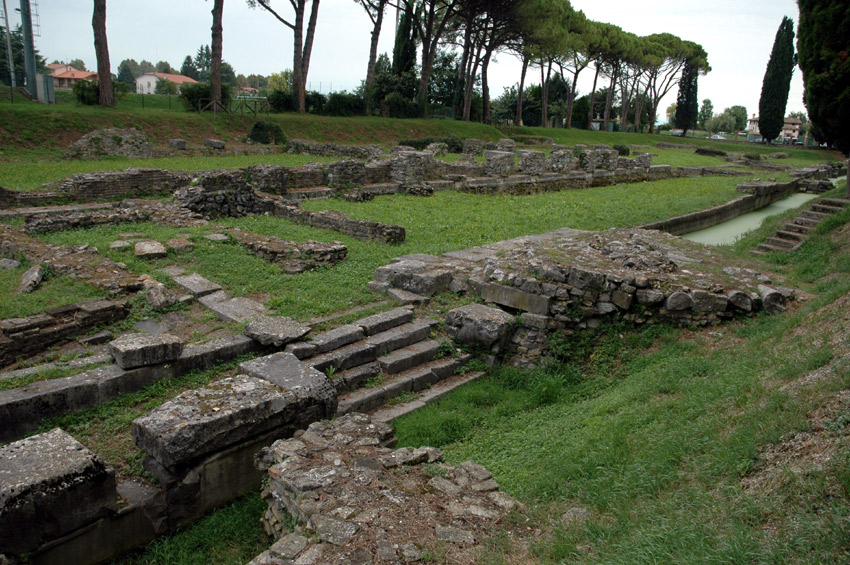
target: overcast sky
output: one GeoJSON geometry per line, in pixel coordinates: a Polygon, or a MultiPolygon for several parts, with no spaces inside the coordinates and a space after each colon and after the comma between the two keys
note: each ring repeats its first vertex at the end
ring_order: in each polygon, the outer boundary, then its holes
{"type": "MultiPolygon", "coordinates": [[[[733,105],[745,105],[750,115],[757,112],[762,81],[775,35],[783,16],[798,20],[798,9],[794,0],[572,0],[573,8],[583,10],[590,19],[611,23],[638,35],[667,32],[702,45],[707,51],[712,71],[699,79],[699,99],[711,98],[716,112],[733,105]]],[[[185,55],[195,55],[199,46],[210,42],[211,2],[206,0],[107,0],[107,31],[113,72],[123,59],[166,61],[179,70],[185,55]]],[[[309,75],[310,89],[324,92],[355,89],[365,77],[372,23],[355,0],[322,0],[309,75]]],[[[244,0],[225,1],[223,56],[239,74],[268,74],[292,67],[292,32],[263,10],[249,8],[244,0]]],[[[40,0],[40,37],[36,37],[37,47],[48,62],[82,59],[90,70],[96,68],[91,24],[92,0],[40,0]]],[[[519,82],[520,63],[510,54],[500,54],[491,68],[491,95],[496,98],[506,87],[519,82]]],[[[795,69],[786,112],[804,111],[801,72],[795,69]]],[[[394,13],[387,16],[380,44],[380,52],[392,52],[394,13]]],[[[19,23],[18,0],[6,0],[12,25],[19,23]]],[[[586,94],[591,88],[592,70],[579,79],[579,91],[586,94]]],[[[281,13],[292,14],[287,0],[271,0],[281,13]]],[[[676,100],[676,87],[663,99],[661,111],[676,100]]]]}

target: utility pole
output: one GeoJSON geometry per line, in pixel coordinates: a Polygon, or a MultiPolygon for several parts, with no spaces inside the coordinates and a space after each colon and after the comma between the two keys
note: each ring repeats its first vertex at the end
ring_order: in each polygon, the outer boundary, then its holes
{"type": "Polygon", "coordinates": [[[11,41],[11,26],[9,22],[8,12],[6,4],[6,0],[2,0],[3,14],[6,29],[5,38],[7,52],[7,56],[10,74],[12,88],[16,88],[16,81],[15,77],[11,41]]]}
{"type": "Polygon", "coordinates": [[[34,46],[30,0],[20,0],[20,7],[23,33],[24,53],[26,77],[27,82],[26,87],[34,100],[38,99],[36,80],[36,64],[34,46]]]}

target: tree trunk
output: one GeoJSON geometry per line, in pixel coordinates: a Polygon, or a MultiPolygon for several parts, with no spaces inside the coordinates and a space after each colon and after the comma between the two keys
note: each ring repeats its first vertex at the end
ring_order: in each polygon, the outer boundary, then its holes
{"type": "Polygon", "coordinates": [[[548,71],[544,72],[544,62],[541,58],[541,127],[547,128],[549,127],[548,104],[548,95],[549,81],[551,70],[551,59],[548,63],[548,71]]]}
{"type": "Polygon", "coordinates": [[[115,104],[108,48],[108,44],[106,30],[106,0],[94,0],[94,9],[92,23],[94,34],[94,40],[97,62],[98,83],[99,95],[99,105],[112,106],[115,104]]]}
{"type": "Polygon", "coordinates": [[[486,124],[490,124],[490,104],[488,78],[488,65],[493,51],[488,47],[485,51],[485,55],[481,65],[482,98],[483,102],[482,113],[482,122],[486,124]]]}
{"type": "Polygon", "coordinates": [[[524,126],[522,115],[523,109],[523,94],[525,79],[529,62],[529,57],[523,53],[522,58],[522,65],[521,78],[517,95],[517,100],[515,124],[518,126],[524,126]]]}
{"type": "MultiPolygon", "coordinates": [[[[313,42],[315,34],[316,25],[320,0],[313,0],[311,14],[307,30],[307,34],[304,42],[303,53],[301,58],[302,72],[301,70],[303,86],[301,90],[302,97],[306,97],[306,85],[310,62],[313,42]]],[[[306,111],[305,102],[303,99],[299,101],[299,107],[302,112],[306,111]]]]}
{"type": "Polygon", "coordinates": [[[296,9],[295,14],[295,24],[293,27],[293,81],[294,95],[298,105],[298,111],[303,114],[306,110],[305,97],[305,90],[306,82],[302,72],[302,52],[303,24],[304,12],[307,0],[298,0],[295,5],[296,9]]]}
{"type": "Polygon", "coordinates": [[[594,104],[595,100],[595,94],[600,67],[599,63],[595,63],[596,70],[594,78],[592,90],[590,95],[588,116],[587,125],[588,130],[592,130],[594,104]]]}
{"type": "Polygon", "coordinates": [[[467,81],[464,102],[464,112],[463,116],[465,121],[470,121],[471,117],[471,109],[474,90],[474,81],[477,74],[480,58],[481,46],[478,45],[474,57],[470,57],[470,69],[467,75],[467,81]]]}
{"type": "Polygon", "coordinates": [[[644,105],[646,102],[649,86],[647,86],[642,95],[636,97],[635,120],[635,128],[636,132],[640,133],[642,131],[641,122],[642,113],[644,105]]]}
{"type": "Polygon", "coordinates": [[[223,0],[214,0],[212,12],[211,63],[210,77],[213,102],[215,109],[223,109],[222,102],[221,67],[223,44],[223,28],[222,24],[223,0]]]}
{"type": "Polygon", "coordinates": [[[458,66],[458,73],[453,104],[453,111],[454,119],[462,118],[465,99],[465,88],[467,68],[472,47],[471,42],[472,31],[471,26],[471,18],[467,18],[461,60],[458,66]]]}
{"type": "Polygon", "coordinates": [[[572,83],[570,86],[570,91],[567,102],[566,121],[566,128],[571,130],[572,124],[572,118],[575,99],[577,92],[577,79],[581,70],[577,69],[573,74],[572,83]]]}
{"type": "Polygon", "coordinates": [[[616,67],[612,67],[612,75],[606,99],[606,103],[604,113],[604,131],[609,131],[610,115],[613,104],[614,88],[618,72],[616,67]]]}
{"type": "Polygon", "coordinates": [[[846,164],[847,166],[848,171],[846,179],[846,185],[845,196],[846,198],[850,198],[850,159],[848,159],[846,164]]]}
{"type": "Polygon", "coordinates": [[[370,55],[368,64],[365,88],[366,108],[367,116],[371,112],[372,92],[377,56],[378,45],[386,3],[386,0],[379,0],[377,12],[371,37],[370,55]]]}

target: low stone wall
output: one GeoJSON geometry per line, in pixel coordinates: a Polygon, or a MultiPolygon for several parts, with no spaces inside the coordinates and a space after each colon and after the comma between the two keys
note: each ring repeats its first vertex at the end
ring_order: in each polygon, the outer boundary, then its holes
{"type": "Polygon", "coordinates": [[[348,250],[345,245],[337,241],[327,243],[310,240],[305,242],[296,242],[284,240],[273,236],[266,236],[252,233],[237,229],[228,230],[239,243],[249,250],[262,258],[278,265],[289,274],[295,274],[314,269],[322,265],[333,265],[346,259],[348,250]]]}
{"type": "Polygon", "coordinates": [[[160,196],[170,195],[176,188],[187,183],[190,178],[189,173],[149,168],[133,168],[119,171],[112,171],[78,174],[63,180],[53,186],[56,191],[65,197],[76,202],[86,202],[96,200],[124,198],[136,198],[146,196],[160,196]]]}
{"type": "Polygon", "coordinates": [[[492,534],[492,527],[519,504],[502,491],[487,469],[470,461],[457,465],[447,465],[438,449],[428,447],[391,449],[397,442],[393,428],[387,424],[372,422],[367,415],[351,413],[329,422],[316,422],[288,439],[278,441],[265,451],[260,463],[270,480],[262,495],[270,505],[263,519],[265,530],[279,540],[250,563],[257,565],[275,563],[395,563],[420,561],[428,551],[440,547],[447,563],[473,563],[482,543],[492,534]],[[307,531],[290,535],[285,516],[292,515],[307,531]]]}
{"type": "Polygon", "coordinates": [[[405,228],[401,226],[391,225],[376,222],[352,219],[341,212],[332,210],[317,212],[305,210],[297,206],[276,202],[274,208],[274,214],[300,224],[309,225],[314,227],[336,231],[364,241],[373,241],[392,244],[403,242],[406,236],[405,228]]]}
{"type": "Polygon", "coordinates": [[[75,229],[81,229],[104,225],[113,225],[125,223],[135,223],[147,221],[150,217],[143,212],[135,209],[118,208],[102,211],[82,211],[61,215],[34,215],[26,216],[23,228],[28,233],[34,234],[43,233],[50,233],[75,229]]]}
{"type": "Polygon", "coordinates": [[[640,226],[644,229],[659,230],[675,235],[680,235],[714,226],[742,215],[762,208],[787,196],[796,191],[798,186],[798,181],[794,180],[787,183],[777,183],[757,182],[740,184],[737,191],[749,194],[713,208],[695,212],[640,226]]]}
{"type": "Polygon", "coordinates": [[[53,345],[83,334],[95,327],[114,323],[125,318],[130,313],[130,306],[126,300],[116,300],[101,299],[50,309],[40,314],[24,318],[13,318],[0,321],[0,366],[6,366],[18,359],[28,357],[44,351],[53,345]]]}
{"type": "Polygon", "coordinates": [[[376,145],[358,146],[349,146],[330,143],[322,143],[313,141],[296,139],[292,139],[288,141],[287,152],[292,153],[305,154],[330,157],[345,157],[366,160],[377,158],[385,154],[385,151],[380,147],[376,145]]]}
{"type": "MultiPolygon", "coordinates": [[[[746,267],[730,265],[720,273],[704,269],[701,265],[716,266],[717,259],[704,247],[662,232],[637,229],[621,229],[602,232],[587,232],[566,228],[545,234],[524,237],[446,254],[440,257],[420,254],[396,259],[393,263],[377,269],[369,288],[375,292],[384,293],[397,289],[428,297],[447,291],[471,294],[496,307],[518,316],[519,324],[510,328],[514,350],[512,362],[521,366],[535,366],[545,351],[549,334],[554,332],[578,330],[597,326],[608,319],[621,319],[636,325],[661,321],[692,325],[705,325],[763,309],[771,313],[784,311],[786,298],[794,295],[792,290],[779,291],[768,286],[770,279],[746,267]]],[[[501,338],[487,345],[495,347],[490,353],[504,353],[501,338]]]]}
{"type": "Polygon", "coordinates": [[[182,187],[175,192],[175,198],[179,205],[207,218],[218,217],[239,217],[251,214],[260,214],[271,211],[273,207],[268,199],[259,197],[251,186],[246,180],[243,171],[213,171],[205,173],[192,180],[191,185],[182,187]]]}

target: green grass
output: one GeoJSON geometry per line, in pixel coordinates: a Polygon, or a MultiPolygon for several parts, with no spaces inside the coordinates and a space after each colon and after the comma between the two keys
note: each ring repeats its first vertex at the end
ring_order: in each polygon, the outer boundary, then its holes
{"type": "MultiPolygon", "coordinates": [[[[779,387],[831,362],[834,354],[821,338],[850,328],[836,319],[836,301],[850,291],[850,263],[843,252],[850,243],[845,225],[838,217],[779,267],[800,274],[819,295],[795,311],[781,316],[760,316],[697,334],[654,325],[633,333],[614,326],[553,340],[550,346],[557,359],[550,367],[527,374],[503,367],[431,405],[396,421],[401,446],[436,445],[453,464],[472,459],[488,467],[503,489],[525,502],[545,532],[532,550],[541,563],[713,563],[846,562],[850,557],[850,481],[850,459],[844,455],[801,472],[780,474],[780,488],[750,493],[741,487],[741,478],[759,467],[758,449],[796,431],[807,430],[806,415],[829,395],[850,386],[850,371],[837,371],[834,377],[795,394],[779,387]],[[560,524],[557,515],[576,503],[590,510],[588,521],[560,524]],[[842,229],[844,235],[837,240],[826,237],[842,229]]],[[[845,429],[838,419],[834,429],[845,429]]]]}
{"type": "Polygon", "coordinates": [[[277,218],[262,216],[221,219],[215,223],[291,240],[341,241],[349,247],[348,259],[338,264],[297,275],[286,275],[276,266],[254,255],[235,243],[216,244],[200,236],[215,230],[209,228],[174,228],[149,224],[106,226],[39,236],[43,240],[54,244],[95,246],[106,256],[126,264],[132,272],[150,273],[166,284],[170,279],[157,270],[174,263],[218,283],[235,296],[255,294],[270,298],[266,304],[276,313],[302,320],[373,302],[379,299],[365,288],[376,268],[401,255],[413,253],[436,254],[563,227],[594,230],[641,224],[716,205],[736,197],[735,180],[726,178],[670,179],[669,180],[518,197],[502,196],[481,196],[452,192],[442,192],[428,198],[394,195],[359,204],[338,200],[305,203],[303,207],[315,210],[331,208],[341,210],[358,219],[373,220],[406,226],[407,240],[402,244],[393,246],[361,241],[338,233],[293,224],[277,218]],[[181,232],[191,233],[195,247],[192,252],[148,262],[135,258],[131,250],[112,251],[108,245],[125,231],[138,231],[162,242],[181,232]]]}
{"type": "Polygon", "coordinates": [[[240,565],[249,561],[268,548],[270,541],[259,521],[268,506],[256,491],[220,509],[178,533],[155,540],[143,550],[125,556],[114,562],[119,565],[142,565],[166,563],[172,565],[205,565],[211,563],[240,565]]]}
{"type": "Polygon", "coordinates": [[[33,292],[25,294],[16,294],[22,274],[27,270],[28,264],[12,270],[0,269],[0,296],[5,297],[0,303],[0,319],[32,316],[48,309],[107,296],[107,292],[95,288],[83,282],[62,276],[50,276],[33,292]]]}

